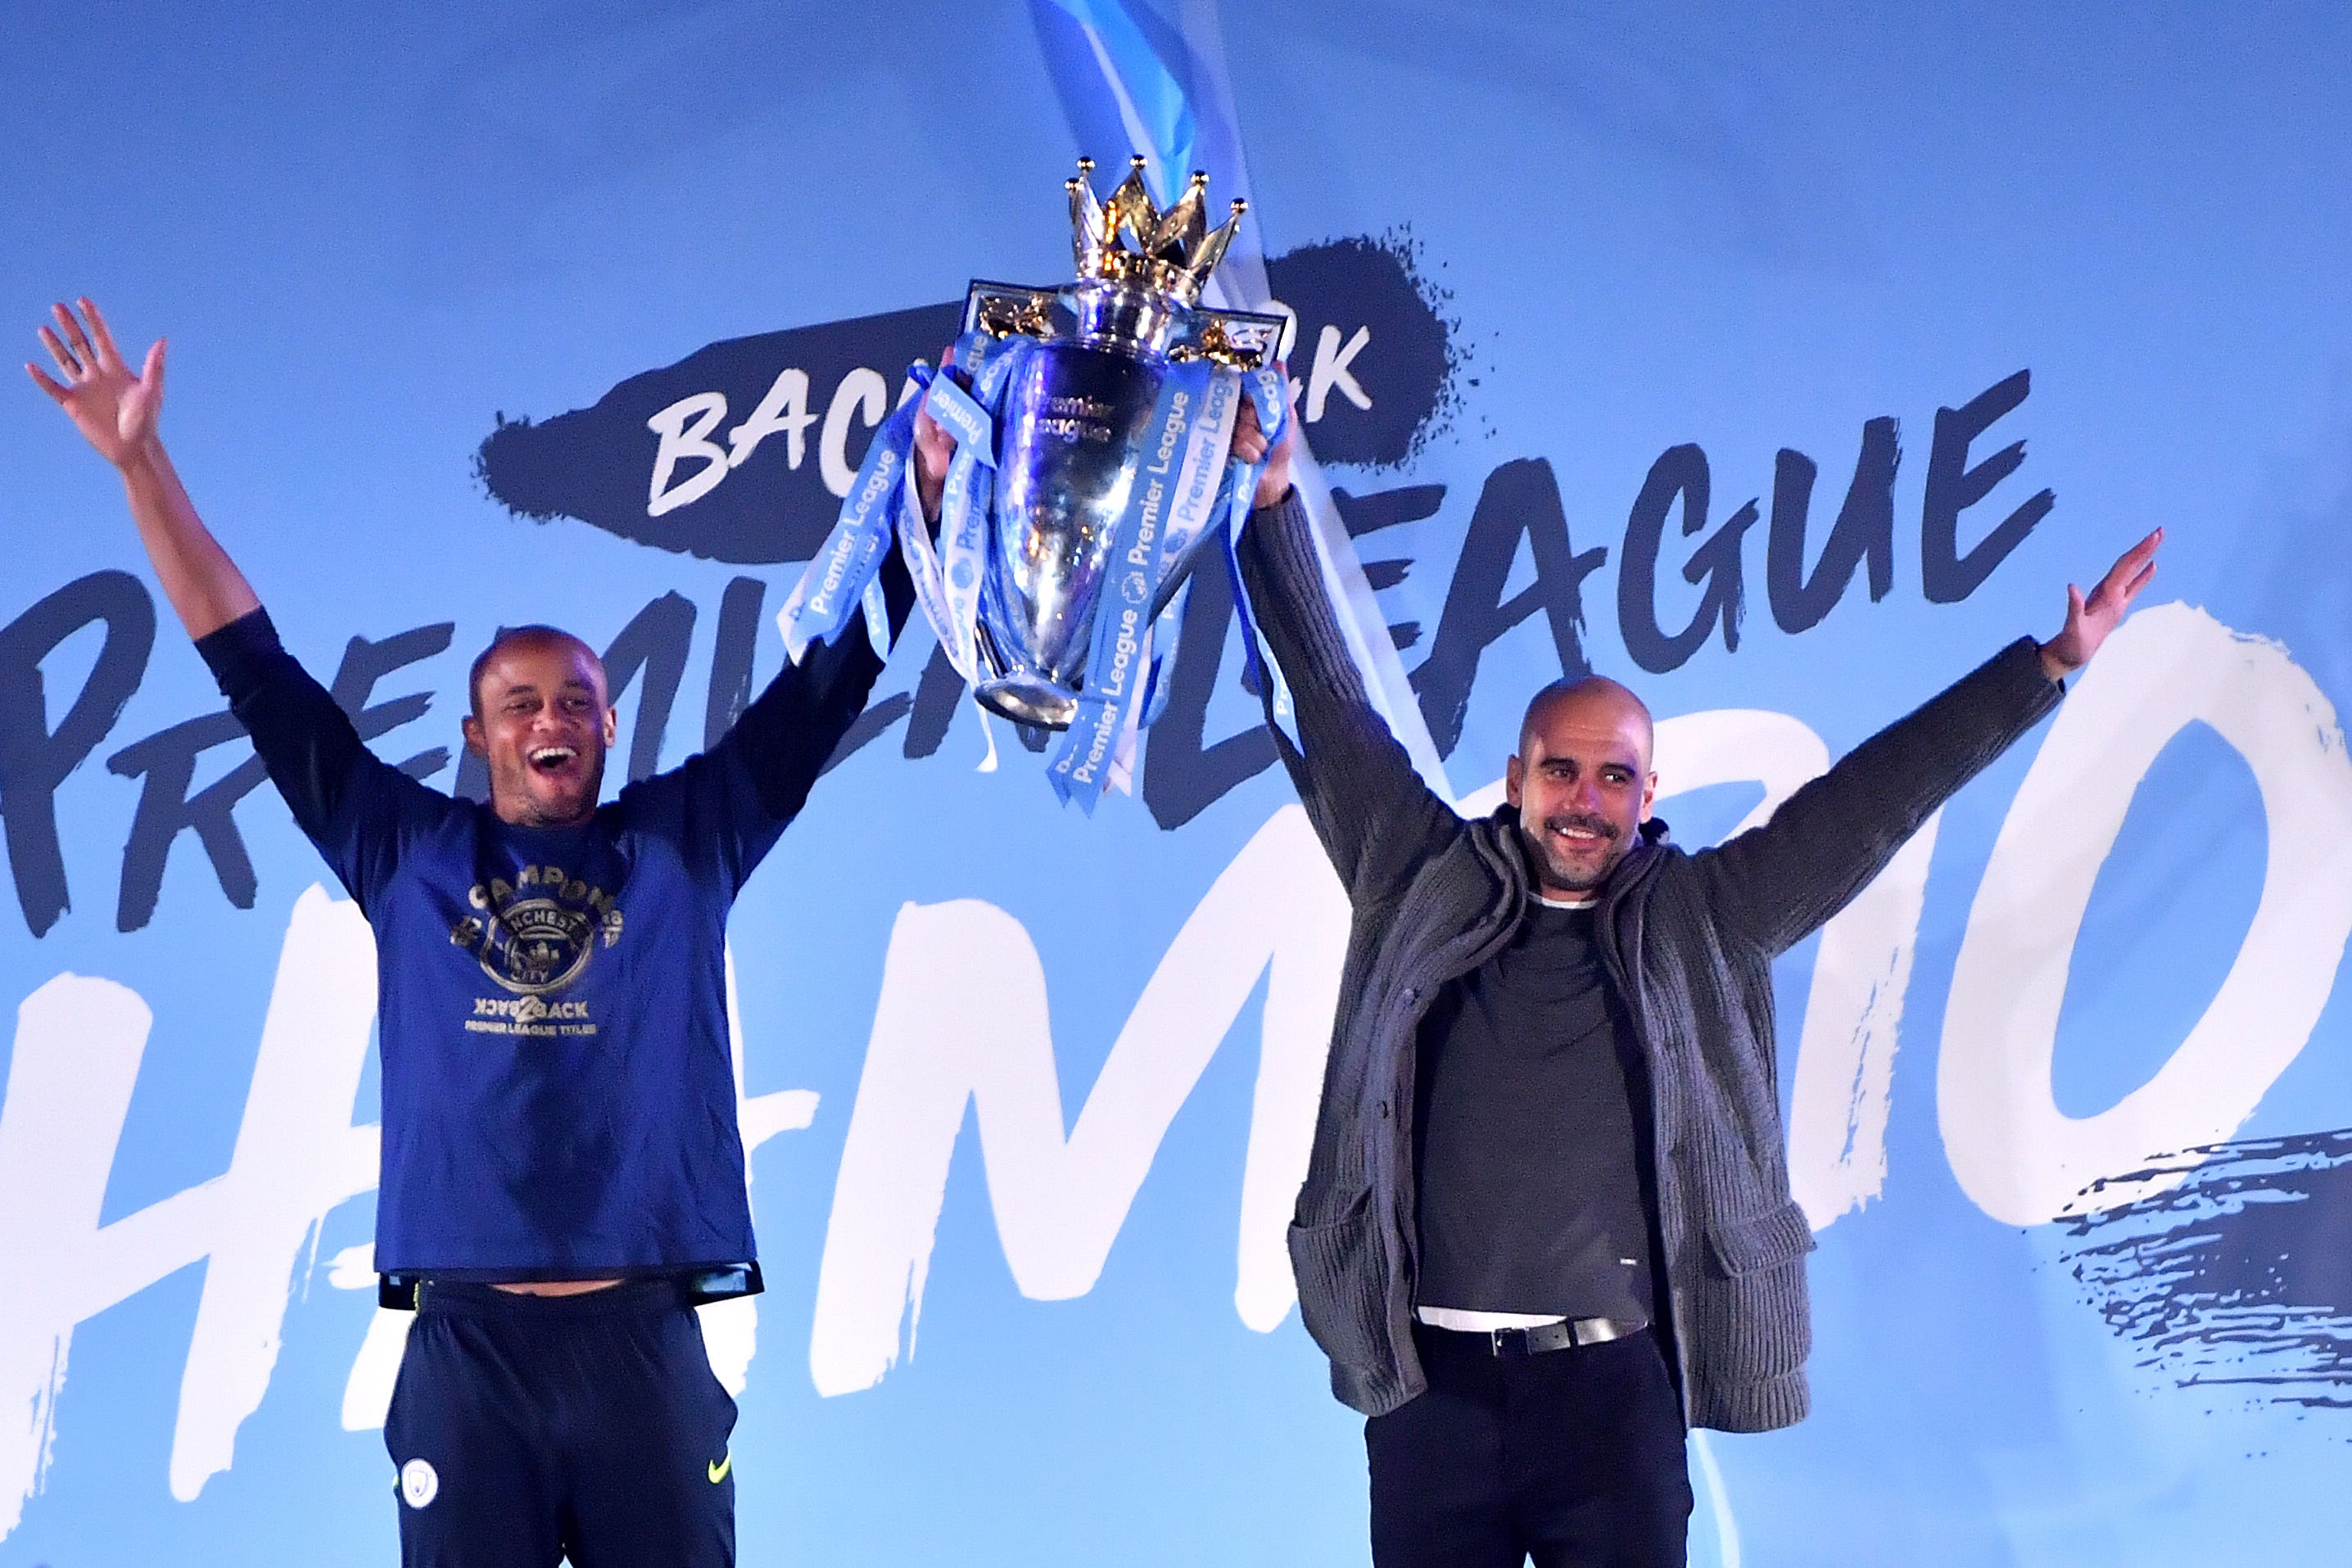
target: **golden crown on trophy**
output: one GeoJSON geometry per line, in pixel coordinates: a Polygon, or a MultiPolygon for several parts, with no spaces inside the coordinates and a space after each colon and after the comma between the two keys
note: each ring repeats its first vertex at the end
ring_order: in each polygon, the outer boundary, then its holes
{"type": "Polygon", "coordinates": [[[1158,289],[1192,307],[1233,241],[1247,202],[1234,199],[1228,220],[1212,233],[1206,224],[1208,174],[1195,171],[1181,196],[1163,212],[1154,204],[1145,183],[1145,157],[1134,156],[1129,172],[1107,202],[1097,200],[1091,184],[1092,159],[1079,159],[1079,173],[1067,181],[1074,247],[1079,276],[1158,289]]]}

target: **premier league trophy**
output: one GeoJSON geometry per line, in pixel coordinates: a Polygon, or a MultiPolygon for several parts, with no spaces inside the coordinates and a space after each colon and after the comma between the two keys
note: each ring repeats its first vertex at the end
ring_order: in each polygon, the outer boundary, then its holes
{"type": "Polygon", "coordinates": [[[1022,724],[1067,732],[1050,766],[1056,791],[1090,810],[1146,717],[1154,675],[1154,629],[1204,543],[1245,516],[1257,471],[1229,457],[1240,402],[1248,397],[1271,444],[1288,414],[1284,380],[1273,367],[1285,325],[1282,317],[1202,307],[1200,295],[1232,242],[1246,204],[1213,232],[1206,225],[1207,176],[1199,172],[1164,212],[1150,198],[1140,156],[1108,202],[1097,199],[1088,160],[1067,183],[1076,278],[1052,289],[978,281],[970,288],[952,373],[915,371],[929,388],[919,405],[957,439],[936,533],[923,520],[908,471],[915,403],[906,403],[877,435],[835,530],[782,613],[788,643],[835,634],[863,595],[870,626],[880,625],[872,580],[892,520],[920,601],[950,660],[985,708],[1022,724]]]}
{"type": "MultiPolygon", "coordinates": [[[[1055,292],[977,282],[968,296],[964,327],[1001,340],[1017,333],[1036,340],[997,407],[996,501],[988,519],[978,608],[978,648],[990,674],[974,684],[977,700],[1008,718],[1060,731],[1075,720],[1118,526],[1158,455],[1149,434],[1171,365],[1201,363],[1255,371],[1272,361],[1284,324],[1279,317],[1202,308],[1197,300],[1236,232],[1244,203],[1214,232],[1205,223],[1207,176],[1196,172],[1181,198],[1163,214],[1151,203],[1139,158],[1107,204],[1096,199],[1088,160],[1067,183],[1077,281],[1055,292]]],[[[1209,529],[1172,543],[1139,622],[1148,626],[1180,586],[1209,529]]]]}

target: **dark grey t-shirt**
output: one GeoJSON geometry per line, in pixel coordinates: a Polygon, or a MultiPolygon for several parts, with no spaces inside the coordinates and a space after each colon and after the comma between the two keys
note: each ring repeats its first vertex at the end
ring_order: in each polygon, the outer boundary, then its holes
{"type": "Polygon", "coordinates": [[[1445,987],[1419,1030],[1415,1128],[1420,1249],[1416,1304],[1461,1310],[1645,1321],[1652,1316],[1649,1230],[1636,1123],[1647,1100],[1638,1049],[1594,940],[1595,912],[1532,903],[1509,942],[1482,967],[1445,987]]]}

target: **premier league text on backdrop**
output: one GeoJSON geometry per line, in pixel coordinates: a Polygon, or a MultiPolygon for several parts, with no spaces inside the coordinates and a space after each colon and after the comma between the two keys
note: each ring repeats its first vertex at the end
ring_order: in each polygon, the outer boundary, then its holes
{"type": "MultiPolygon", "coordinates": [[[[1887,415],[1866,422],[1845,497],[1816,551],[1808,539],[1817,463],[1791,447],[1776,455],[1768,514],[1751,498],[1710,527],[1713,472],[1700,444],[1680,444],[1657,456],[1630,507],[1617,546],[1617,632],[1632,662],[1656,674],[1682,666],[1714,635],[1736,652],[1743,635],[1750,578],[1745,535],[1765,523],[1765,599],[1774,625],[1790,635],[1814,628],[1861,579],[1874,601],[1893,591],[1899,425],[1887,415]],[[1660,581],[1669,572],[1699,590],[1698,604],[1678,628],[1661,624],[1660,581]]],[[[156,613],[147,588],[130,573],[108,569],[54,588],[0,629],[0,801],[18,911],[32,935],[45,935],[71,906],[54,799],[68,777],[110,741],[152,656],[156,613]],[[42,665],[65,643],[92,626],[103,629],[100,653],[69,699],[54,701],[42,665]]],[[[1611,557],[1607,545],[1578,549],[1550,463],[1520,457],[1492,469],[1474,505],[1435,630],[1411,682],[1441,757],[1454,751],[1484,650],[1541,610],[1566,673],[1588,671],[1583,582],[1611,557]],[[1524,538],[1537,581],[1508,598],[1502,592],[1524,538]]],[[[122,852],[113,918],[119,931],[141,930],[156,914],[172,845],[193,834],[223,895],[237,908],[253,908],[258,882],[233,810],[264,779],[248,755],[201,789],[193,787],[208,754],[246,742],[226,710],[183,719],[111,750],[106,768],[140,789],[122,852]]],[[[1958,405],[1936,411],[1919,527],[1920,595],[1933,604],[1965,601],[2053,509],[2052,490],[2032,492],[1961,549],[1962,518],[2024,463],[2021,439],[1979,457],[1974,445],[2028,398],[2029,372],[2021,370],[1958,405]]],[[[1169,711],[1156,727],[1142,794],[1161,827],[1174,829],[1274,762],[1272,741],[1255,729],[1204,747],[1202,728],[1233,605],[1217,573],[1199,573],[1186,614],[1169,711]]],[[[656,770],[704,610],[674,590],[651,598],[604,648],[615,697],[639,687],[628,760],[633,779],[656,770]]],[[[443,621],[346,643],[331,689],[370,742],[425,717],[435,694],[424,688],[379,698],[387,679],[450,649],[456,623],[443,621]]],[[[703,740],[721,735],[749,696],[767,582],[745,575],[723,590],[704,706],[703,740]]],[[[962,691],[962,681],[936,655],[911,693],[887,697],[859,720],[835,763],[906,721],[901,755],[918,760],[939,750],[962,691]]],[[[1417,485],[1362,493],[1334,491],[1343,521],[1357,538],[1439,515],[1447,487],[1417,485]]],[[[400,766],[428,779],[450,767],[450,747],[421,744],[400,766]]],[[[1375,589],[1398,582],[1416,561],[1386,555],[1365,563],[1375,589]]],[[[1410,620],[1389,627],[1400,651],[1423,643],[1424,628],[1410,620]]],[[[842,376],[835,395],[856,397],[856,369],[842,376]]],[[[460,792],[483,789],[460,762],[460,792]]]]}

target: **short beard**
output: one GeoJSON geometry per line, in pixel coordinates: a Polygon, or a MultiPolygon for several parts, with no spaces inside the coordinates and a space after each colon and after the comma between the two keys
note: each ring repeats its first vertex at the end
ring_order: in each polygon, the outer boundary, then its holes
{"type": "Polygon", "coordinates": [[[1621,841],[1612,825],[1580,817],[1571,820],[1573,824],[1609,834],[1612,848],[1600,865],[1590,873],[1573,869],[1559,861],[1543,832],[1530,831],[1523,823],[1517,824],[1517,831],[1532,871],[1540,888],[1581,895],[1598,893],[1623,858],[1628,847],[1621,841]]]}

